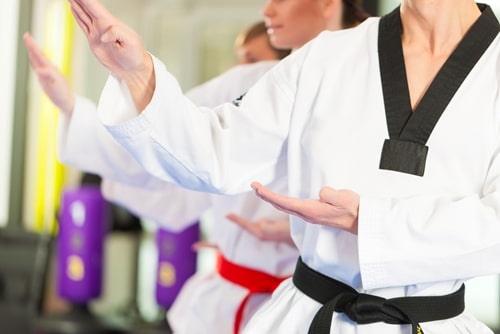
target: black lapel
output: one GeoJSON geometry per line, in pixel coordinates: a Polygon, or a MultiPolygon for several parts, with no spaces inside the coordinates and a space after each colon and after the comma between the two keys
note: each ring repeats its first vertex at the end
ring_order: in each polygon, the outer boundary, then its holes
{"type": "Polygon", "coordinates": [[[424,174],[428,148],[425,144],[446,107],[470,71],[497,35],[499,31],[499,23],[490,7],[486,5],[479,4],[482,14],[469,30],[435,77],[416,109],[412,112],[401,42],[401,25],[399,7],[392,12],[381,18],[379,26],[379,59],[388,130],[390,138],[384,142],[380,164],[380,168],[421,176],[424,174]]]}

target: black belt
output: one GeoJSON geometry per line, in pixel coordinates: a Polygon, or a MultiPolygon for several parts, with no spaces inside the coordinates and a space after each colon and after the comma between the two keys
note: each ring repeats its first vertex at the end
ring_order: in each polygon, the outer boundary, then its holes
{"type": "Polygon", "coordinates": [[[293,277],[294,285],[305,294],[323,305],[316,314],[309,328],[308,334],[329,334],[330,330],[333,312],[345,313],[350,319],[359,324],[365,324],[379,322],[383,322],[391,324],[412,324],[412,334],[424,334],[419,323],[446,319],[454,317],[462,313],[465,308],[464,298],[465,290],[464,284],[454,293],[442,296],[427,296],[405,297],[386,299],[378,296],[360,293],[348,285],[324,275],[310,268],[299,257],[293,277]]]}

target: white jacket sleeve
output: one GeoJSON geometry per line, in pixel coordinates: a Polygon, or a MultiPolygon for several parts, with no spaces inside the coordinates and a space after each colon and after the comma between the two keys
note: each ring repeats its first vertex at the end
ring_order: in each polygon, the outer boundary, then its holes
{"type": "MultiPolygon", "coordinates": [[[[213,109],[198,107],[183,95],[176,80],[156,58],[155,61],[156,89],[150,105],[139,115],[132,118],[128,117],[133,107],[127,87],[111,75],[108,79],[99,103],[100,118],[114,137],[153,175],[170,182],[175,182],[192,189],[227,194],[249,191],[251,182],[255,180],[267,184],[277,177],[277,173],[286,158],[286,144],[290,121],[293,98],[293,92],[282,88],[280,83],[287,81],[270,74],[284,62],[279,63],[263,76],[248,92],[239,107],[229,102],[213,109]]],[[[300,66],[295,66],[292,71],[280,71],[292,77],[299,71],[300,66]]]]}
{"type": "Polygon", "coordinates": [[[142,168],[126,150],[111,136],[98,119],[96,105],[91,101],[77,95],[74,111],[68,116],[61,112],[61,119],[59,123],[57,149],[59,158],[61,162],[87,172],[99,175],[103,177],[108,177],[134,185],[151,188],[161,187],[162,182],[153,177],[142,168]]]}
{"type": "Polygon", "coordinates": [[[181,230],[196,221],[209,205],[210,199],[209,194],[186,190],[173,184],[162,181],[152,176],[134,160],[133,156],[114,140],[98,119],[96,105],[91,101],[82,97],[77,97],[74,112],[68,117],[62,114],[58,136],[58,152],[60,160],[64,163],[88,172],[100,175],[103,179],[101,188],[106,199],[122,206],[137,215],[157,222],[161,225],[173,230],[181,230]]]}
{"type": "Polygon", "coordinates": [[[205,210],[209,208],[211,203],[210,195],[206,193],[190,191],[169,183],[164,183],[161,188],[153,190],[140,187],[136,187],[113,181],[109,179],[103,179],[101,186],[103,194],[106,199],[124,207],[138,216],[155,221],[160,225],[174,231],[179,231],[194,223],[198,220],[205,210]]]}

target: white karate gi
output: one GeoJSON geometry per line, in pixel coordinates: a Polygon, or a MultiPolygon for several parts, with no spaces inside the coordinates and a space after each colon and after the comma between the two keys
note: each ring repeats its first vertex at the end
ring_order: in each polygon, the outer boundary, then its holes
{"type": "MultiPolygon", "coordinates": [[[[164,227],[173,230],[182,230],[197,220],[206,209],[211,208],[214,223],[209,235],[210,241],[216,244],[225,258],[240,265],[265,272],[273,276],[288,277],[293,273],[298,255],[298,249],[285,243],[262,241],[225,218],[227,213],[235,213],[253,221],[260,219],[285,220],[289,217],[259,199],[247,187],[247,193],[230,196],[216,195],[188,190],[157,179],[146,172],[109,134],[98,120],[94,104],[78,96],[75,109],[70,118],[63,118],[60,124],[59,155],[63,162],[103,176],[102,190],[107,199],[123,205],[136,214],[154,220],[164,227]]],[[[236,311],[247,293],[245,289],[221,278],[215,271],[197,273],[187,281],[167,315],[169,322],[175,333],[186,334],[207,333],[207,328],[218,334],[232,334],[236,311]]],[[[214,106],[223,102],[232,100],[243,94],[251,85],[277,62],[271,61],[236,67],[188,92],[188,96],[199,104],[214,106]]],[[[248,301],[243,322],[268,298],[270,294],[257,294],[248,301]]],[[[286,179],[282,178],[275,183],[275,191],[286,191],[286,179]]]]}
{"type": "MultiPolygon", "coordinates": [[[[192,188],[223,192],[245,191],[253,180],[267,184],[276,177],[276,165],[288,161],[289,195],[301,198],[317,198],[322,186],[351,189],[360,194],[358,235],[292,218],[292,235],[306,264],[318,271],[348,284],[360,291],[385,297],[444,295],[454,292],[469,278],[500,273],[500,36],[496,38],[467,77],[447,107],[427,142],[429,149],[424,177],[379,169],[382,146],[388,135],[380,77],[377,44],[379,18],[371,18],[356,28],[334,32],[325,32],[276,66],[248,92],[239,108],[228,104],[210,111],[200,110],[184,99],[175,80],[158,60],[154,59],[156,88],[151,102],[139,116],[122,121],[133,105],[117,110],[115,100],[127,96],[127,88],[111,76],[105,87],[99,108],[101,118],[111,132],[150,172],[166,180],[174,180],[192,188]]],[[[320,304],[301,294],[288,279],[250,321],[244,333],[304,334],[320,304]]],[[[462,315],[447,320],[421,323],[425,334],[492,333],[466,310],[462,315]]],[[[333,314],[331,334],[370,333],[410,333],[410,327],[381,323],[357,325],[342,314],[333,314]]]]}

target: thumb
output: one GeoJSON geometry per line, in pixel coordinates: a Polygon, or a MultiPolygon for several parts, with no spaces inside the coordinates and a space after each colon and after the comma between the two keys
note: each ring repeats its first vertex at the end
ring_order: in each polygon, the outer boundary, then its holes
{"type": "Polygon", "coordinates": [[[319,197],[320,202],[331,204],[335,204],[337,196],[338,191],[330,187],[324,187],[320,190],[319,197]]]}

